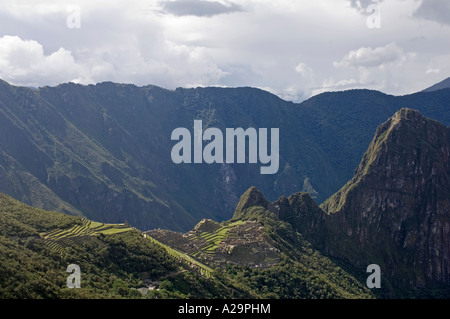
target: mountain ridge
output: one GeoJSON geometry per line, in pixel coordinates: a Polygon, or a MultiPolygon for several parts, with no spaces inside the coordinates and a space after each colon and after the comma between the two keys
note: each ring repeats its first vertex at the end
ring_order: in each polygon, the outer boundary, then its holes
{"type": "Polygon", "coordinates": [[[339,191],[319,206],[326,213],[320,218],[306,218],[300,223],[294,223],[299,232],[329,255],[358,267],[371,263],[380,264],[384,272],[390,296],[412,289],[416,290],[431,286],[448,289],[450,267],[448,260],[450,243],[448,230],[450,226],[450,177],[450,128],[424,116],[415,110],[404,108],[397,112],[387,121],[379,126],[370,145],[352,179],[339,191]]]}
{"type": "Polygon", "coordinates": [[[375,128],[404,105],[422,110],[424,114],[450,125],[450,93],[445,90],[399,97],[390,96],[377,91],[361,90],[325,93],[298,104],[284,101],[270,93],[255,88],[205,88],[168,90],[151,85],[140,87],[133,85],[106,82],[95,85],[63,84],[56,87],[43,87],[36,90],[12,86],[2,81],[0,92],[0,190],[28,204],[52,210],[58,210],[106,222],[122,223],[126,221],[143,230],[161,227],[186,232],[203,218],[226,220],[231,218],[241,195],[252,185],[258,186],[270,201],[300,191],[308,192],[319,203],[323,202],[350,179],[372,137],[375,128]],[[193,119],[202,120],[205,127],[280,128],[280,168],[277,174],[270,176],[261,176],[256,166],[232,164],[214,165],[176,165],[170,160],[171,132],[178,127],[191,128],[193,119]]]}
{"type": "MultiPolygon", "coordinates": [[[[143,233],[127,225],[107,225],[59,213],[40,210],[20,203],[8,196],[0,194],[0,250],[4,251],[0,265],[13,274],[9,257],[24,251],[42,261],[55,266],[64,261],[66,249],[90,256],[83,266],[91,269],[90,260],[111,261],[122,271],[114,274],[121,282],[106,297],[143,297],[129,288],[143,284],[136,269],[145,270],[149,263],[142,263],[142,257],[154,265],[156,258],[162,258],[158,274],[169,278],[157,282],[162,285],[160,291],[149,293],[148,297],[157,298],[167,296],[184,297],[207,296],[264,298],[448,298],[450,278],[449,274],[450,184],[450,128],[411,109],[402,108],[378,127],[352,179],[339,191],[319,206],[308,193],[298,192],[270,202],[255,185],[242,194],[231,219],[220,222],[204,218],[186,233],[157,229],[143,233]],[[364,286],[367,275],[367,265],[378,264],[381,269],[381,289],[371,290],[364,286]],[[184,289],[195,282],[195,294],[190,294],[184,289]],[[142,244],[147,245],[148,253],[141,257],[142,244]],[[196,268],[196,263],[201,266],[199,271],[188,270],[196,268]],[[93,249],[90,253],[84,250],[87,246],[93,249]],[[127,246],[132,254],[126,257],[127,246]]],[[[61,283],[61,273],[55,277],[40,274],[33,288],[46,283],[50,289],[44,295],[76,297],[48,282],[49,278],[61,283]]],[[[89,276],[90,290],[81,291],[88,296],[106,293],[98,288],[97,277],[89,276]]],[[[11,294],[11,281],[0,281],[0,294],[11,294]]],[[[26,276],[35,276],[37,270],[25,269],[26,276]]],[[[27,265],[32,261],[23,257],[27,265]]],[[[103,283],[102,288],[112,285],[103,283]]]]}
{"type": "Polygon", "coordinates": [[[450,88],[450,76],[442,81],[433,85],[422,91],[423,92],[432,92],[437,90],[446,89],[450,88]]]}
{"type": "Polygon", "coordinates": [[[307,193],[297,193],[287,197],[283,196],[273,202],[268,202],[259,190],[252,187],[243,195],[236,211],[241,219],[250,209],[267,209],[283,221],[287,222],[317,249],[337,262],[351,273],[360,273],[370,264],[380,265],[382,273],[382,288],[378,295],[383,298],[415,298],[420,295],[436,298],[448,298],[450,278],[450,244],[449,240],[450,218],[450,128],[409,108],[402,108],[385,122],[379,126],[352,179],[319,207],[307,193]]]}

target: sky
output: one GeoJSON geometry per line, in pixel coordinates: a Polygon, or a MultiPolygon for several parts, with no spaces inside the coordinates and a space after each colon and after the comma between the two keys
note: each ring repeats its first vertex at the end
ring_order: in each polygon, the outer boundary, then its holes
{"type": "Polygon", "coordinates": [[[266,90],[286,100],[298,102],[322,92],[361,88],[372,89],[395,95],[404,95],[422,90],[450,76],[450,0],[156,0],[56,0],[52,1],[0,0],[0,79],[15,85],[39,87],[56,85],[67,82],[91,84],[107,81],[135,84],[139,86],[154,85],[169,89],[211,86],[228,87],[252,86],[266,90]]]}

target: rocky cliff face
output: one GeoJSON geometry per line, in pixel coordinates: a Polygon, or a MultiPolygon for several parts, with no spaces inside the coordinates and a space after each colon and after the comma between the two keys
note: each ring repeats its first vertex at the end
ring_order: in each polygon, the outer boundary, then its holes
{"type": "Polygon", "coordinates": [[[427,296],[448,295],[450,275],[450,129],[435,121],[425,117],[418,112],[410,109],[402,109],[378,128],[372,141],[353,177],[344,187],[319,207],[307,193],[298,193],[288,197],[280,197],[276,202],[268,202],[256,188],[250,189],[243,195],[234,215],[240,217],[248,207],[259,206],[277,215],[280,220],[287,222],[315,247],[336,259],[363,279],[368,265],[379,264],[382,274],[382,295],[390,297],[427,296]]]}
{"type": "Polygon", "coordinates": [[[324,247],[330,255],[346,259],[352,263],[363,267],[373,263],[378,264],[391,283],[397,286],[426,286],[429,280],[449,284],[450,281],[450,129],[439,123],[423,116],[418,111],[403,109],[379,127],[352,180],[321,206],[328,215],[325,222],[329,233],[324,247]]]}

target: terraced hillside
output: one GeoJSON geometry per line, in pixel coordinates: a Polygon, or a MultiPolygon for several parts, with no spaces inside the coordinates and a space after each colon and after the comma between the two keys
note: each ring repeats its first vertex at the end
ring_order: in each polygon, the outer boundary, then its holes
{"type": "Polygon", "coordinates": [[[175,258],[181,263],[189,267],[194,271],[199,274],[205,276],[206,278],[210,278],[214,270],[186,254],[170,247],[160,242],[147,234],[144,234],[144,238],[149,239],[152,243],[157,245],[165,249],[168,254],[175,258]]]}
{"type": "MultiPolygon", "coordinates": [[[[234,219],[220,224],[207,220],[202,221],[191,233],[192,245],[185,248],[199,247],[191,251],[196,257],[161,242],[127,225],[102,224],[77,217],[30,207],[0,193],[0,298],[152,298],[160,299],[167,298],[235,298],[239,299],[260,298],[370,298],[371,294],[357,279],[346,273],[330,260],[314,251],[293,232],[287,233],[285,225],[273,218],[263,217],[270,213],[251,207],[249,213],[239,214],[243,219],[234,219]],[[244,263],[252,258],[255,265],[259,265],[256,256],[269,258],[258,247],[272,248],[271,242],[278,242],[277,247],[283,250],[278,263],[269,267],[246,267],[244,263]],[[71,289],[67,287],[67,266],[76,263],[81,269],[81,289],[71,289]],[[226,268],[215,268],[227,255],[231,259],[226,268]],[[280,227],[284,238],[278,238],[275,232],[280,227]],[[208,260],[210,264],[203,263],[202,257],[208,260]],[[280,242],[287,242],[284,250],[280,242]]],[[[189,243],[191,239],[173,232],[176,237],[189,243]]]]}
{"type": "Polygon", "coordinates": [[[125,224],[106,224],[93,221],[83,218],[81,224],[77,224],[69,228],[57,228],[45,233],[41,233],[40,236],[48,246],[59,253],[64,254],[65,248],[75,244],[81,244],[85,239],[95,240],[95,237],[101,234],[106,235],[123,233],[134,229],[125,224]]]}
{"type": "Polygon", "coordinates": [[[232,219],[219,223],[209,219],[204,219],[200,222],[190,231],[186,233],[175,232],[161,229],[145,232],[146,236],[172,249],[174,253],[214,269],[211,278],[220,278],[225,281],[240,289],[246,290],[251,286],[251,293],[263,298],[323,298],[372,298],[370,291],[364,286],[366,277],[363,282],[350,275],[331,260],[322,255],[319,251],[314,250],[308,242],[287,223],[280,221],[277,215],[261,206],[262,202],[267,202],[256,188],[251,188],[242,195],[232,219]]]}
{"type": "MultiPolygon", "coordinates": [[[[41,233],[40,237],[44,239],[44,243],[54,251],[61,254],[65,254],[65,248],[88,241],[96,241],[96,245],[102,245],[102,241],[96,239],[97,236],[104,235],[120,234],[135,229],[125,224],[109,224],[92,221],[85,218],[83,218],[81,224],[77,224],[69,228],[60,228],[54,229],[46,233],[41,233]]],[[[213,270],[213,269],[199,262],[193,258],[162,243],[144,233],[144,237],[162,248],[170,255],[186,266],[190,267],[192,271],[204,276],[209,279],[213,270]]]]}
{"type": "Polygon", "coordinates": [[[279,262],[280,258],[279,251],[269,237],[265,233],[263,225],[256,221],[247,221],[237,220],[220,223],[207,219],[203,219],[192,231],[184,234],[163,230],[154,230],[146,233],[166,244],[179,250],[212,267],[223,267],[228,264],[232,264],[248,266],[268,267],[279,262]]]}

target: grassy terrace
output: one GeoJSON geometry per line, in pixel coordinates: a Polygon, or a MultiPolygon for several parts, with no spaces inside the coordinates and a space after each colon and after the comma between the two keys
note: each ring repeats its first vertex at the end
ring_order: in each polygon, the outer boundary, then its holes
{"type": "Polygon", "coordinates": [[[155,244],[160,246],[166,250],[168,254],[182,261],[193,268],[194,268],[198,269],[200,273],[204,275],[208,278],[210,277],[212,272],[213,272],[213,269],[203,264],[186,254],[172,248],[160,242],[147,234],[144,236],[155,244]]]}
{"type": "Polygon", "coordinates": [[[106,224],[83,219],[83,225],[76,225],[68,229],[56,229],[50,232],[41,234],[41,237],[45,239],[55,240],[56,241],[60,239],[67,238],[74,238],[84,236],[95,236],[99,234],[112,234],[119,233],[131,230],[132,228],[128,226],[121,224],[106,224]]]}
{"type": "MultiPolygon", "coordinates": [[[[201,238],[207,242],[201,247],[202,251],[209,254],[213,254],[218,246],[222,241],[230,236],[228,233],[229,230],[244,223],[243,221],[236,221],[223,226],[213,232],[204,232],[199,235],[195,235],[201,238]]],[[[198,253],[194,253],[195,255],[198,253]]]]}
{"type": "Polygon", "coordinates": [[[66,240],[80,240],[89,236],[96,236],[100,234],[108,235],[109,234],[115,234],[129,231],[133,228],[123,224],[107,224],[96,222],[94,222],[84,218],[81,225],[79,224],[74,226],[67,229],[55,229],[47,233],[41,233],[40,236],[44,239],[46,244],[53,250],[60,253],[64,253],[64,247],[66,240]]]}

